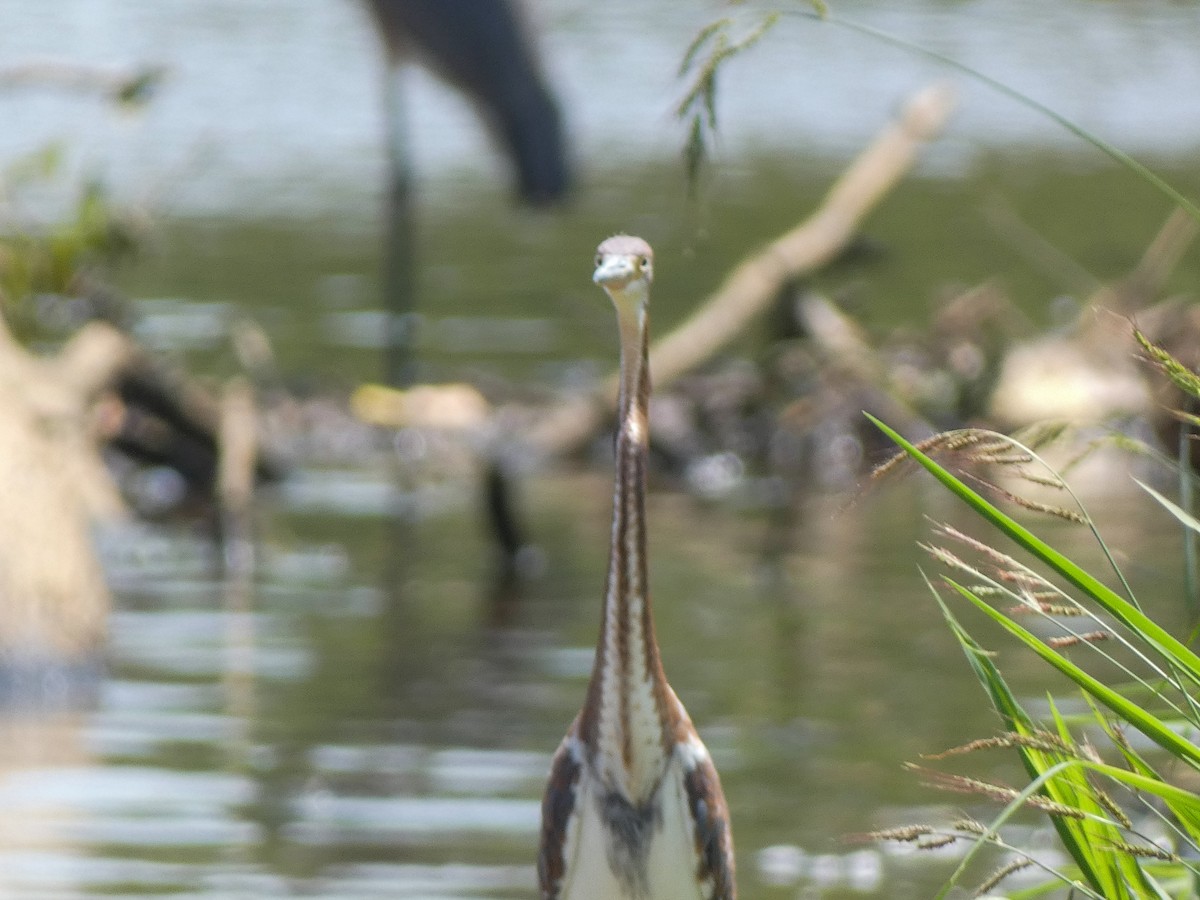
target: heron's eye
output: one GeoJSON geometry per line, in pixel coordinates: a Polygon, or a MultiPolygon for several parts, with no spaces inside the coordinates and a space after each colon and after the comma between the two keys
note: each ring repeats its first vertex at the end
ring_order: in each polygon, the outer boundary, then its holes
{"type": "Polygon", "coordinates": [[[603,256],[601,254],[597,254],[595,258],[595,266],[598,267],[602,264],[603,260],[603,256]]]}
{"type": "Polygon", "coordinates": [[[650,260],[647,256],[642,256],[639,261],[641,268],[649,268],[651,264],[650,260]]]}

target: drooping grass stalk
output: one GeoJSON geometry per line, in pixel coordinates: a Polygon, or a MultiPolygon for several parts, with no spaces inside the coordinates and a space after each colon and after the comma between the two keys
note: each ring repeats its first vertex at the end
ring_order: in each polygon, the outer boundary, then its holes
{"type": "Polygon", "coordinates": [[[824,0],[812,0],[813,10],[789,10],[765,14],[759,26],[742,38],[731,41],[727,34],[733,20],[727,17],[711,23],[699,32],[686,51],[680,74],[685,76],[691,70],[701,49],[708,43],[712,48],[684,100],[677,109],[677,117],[688,120],[688,133],[683,152],[689,186],[694,188],[710,137],[716,130],[716,94],[717,74],[725,61],[755,43],[784,16],[801,18],[842,28],[922,57],[959,72],[1043,116],[1098,150],[1157,190],[1196,221],[1200,223],[1200,205],[1183,194],[1157,173],[1125,151],[1045,104],[1007,84],[961,61],[891,33],[857,21],[831,14],[824,0]]]}
{"type": "Polygon", "coordinates": [[[967,64],[896,35],[853,20],[846,19],[826,12],[822,14],[807,11],[791,10],[786,15],[801,17],[841,27],[934,61],[959,72],[1051,120],[1064,129],[1097,149],[1151,185],[1200,223],[1200,205],[1184,195],[1151,169],[1126,152],[1043,103],[1003,82],[967,64]]]}

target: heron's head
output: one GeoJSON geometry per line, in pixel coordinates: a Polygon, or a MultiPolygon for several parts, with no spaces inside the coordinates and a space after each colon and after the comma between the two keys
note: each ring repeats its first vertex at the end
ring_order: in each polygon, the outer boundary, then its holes
{"type": "Polygon", "coordinates": [[[653,251],[647,242],[640,238],[627,235],[617,235],[604,240],[597,249],[593,280],[607,292],[622,313],[643,309],[649,298],[649,287],[653,279],[653,251]]]}

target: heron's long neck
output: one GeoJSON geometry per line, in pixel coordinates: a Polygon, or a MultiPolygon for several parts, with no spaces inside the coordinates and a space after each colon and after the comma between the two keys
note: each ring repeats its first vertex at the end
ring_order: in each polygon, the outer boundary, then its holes
{"type": "Polygon", "coordinates": [[[623,312],[619,317],[621,329],[621,382],[616,450],[616,471],[610,557],[601,632],[581,725],[582,735],[601,774],[612,787],[621,789],[632,802],[647,799],[662,774],[673,706],[661,664],[653,626],[647,580],[644,502],[648,438],[649,377],[646,314],[644,308],[636,312],[623,312]]]}

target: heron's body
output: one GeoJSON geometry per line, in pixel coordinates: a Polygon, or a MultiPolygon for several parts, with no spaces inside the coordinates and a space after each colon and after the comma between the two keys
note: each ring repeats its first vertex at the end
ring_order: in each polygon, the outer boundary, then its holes
{"type": "Polygon", "coordinates": [[[610,294],[617,309],[622,351],[620,417],[616,447],[616,481],[610,561],[601,632],[585,704],[556,754],[544,801],[539,872],[542,896],[548,900],[726,900],[734,898],[732,847],[725,804],[717,773],[685,710],[665,679],[655,638],[647,582],[644,502],[648,428],[647,300],[652,273],[651,248],[639,239],[620,235],[600,245],[595,279],[610,294]]]}

